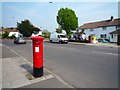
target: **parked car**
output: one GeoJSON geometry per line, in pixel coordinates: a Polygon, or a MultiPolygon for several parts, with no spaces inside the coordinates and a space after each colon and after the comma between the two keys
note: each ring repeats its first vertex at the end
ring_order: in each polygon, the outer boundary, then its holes
{"type": "Polygon", "coordinates": [[[26,40],[22,37],[16,37],[14,40],[14,44],[26,44],[26,40]]]}
{"type": "Polygon", "coordinates": [[[100,38],[99,37],[98,42],[107,43],[109,42],[109,40],[104,38],[100,38]]]}
{"type": "Polygon", "coordinates": [[[52,43],[53,42],[62,43],[66,43],[67,45],[68,41],[68,38],[64,35],[66,34],[58,33],[52,33],[50,37],[50,42],[52,43]]]}

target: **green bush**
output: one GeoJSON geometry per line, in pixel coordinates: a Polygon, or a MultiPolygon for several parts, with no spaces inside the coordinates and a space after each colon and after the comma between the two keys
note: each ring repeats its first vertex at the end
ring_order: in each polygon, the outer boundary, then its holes
{"type": "Polygon", "coordinates": [[[13,36],[8,36],[8,38],[13,39],[15,38],[15,35],[11,35],[13,36]]]}
{"type": "Polygon", "coordinates": [[[2,38],[8,38],[9,33],[7,32],[6,32],[2,34],[2,38]]]}
{"type": "Polygon", "coordinates": [[[42,36],[45,38],[50,38],[50,32],[46,32],[42,33],[42,36]]]}
{"type": "Polygon", "coordinates": [[[73,33],[74,32],[69,32],[66,36],[67,38],[71,38],[70,37],[73,33]]]}
{"type": "Polygon", "coordinates": [[[0,36],[3,38],[14,39],[15,37],[15,35],[9,36],[8,37],[9,33],[7,32],[4,33],[0,36]]]}
{"type": "Polygon", "coordinates": [[[2,34],[0,34],[0,38],[2,38],[2,34]]]}

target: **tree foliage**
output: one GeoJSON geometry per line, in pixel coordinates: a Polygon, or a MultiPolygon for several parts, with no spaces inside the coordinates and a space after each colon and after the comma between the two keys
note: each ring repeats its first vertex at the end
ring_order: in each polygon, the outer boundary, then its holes
{"type": "Polygon", "coordinates": [[[42,35],[44,38],[50,38],[50,32],[47,30],[43,30],[42,35]]]}
{"type": "Polygon", "coordinates": [[[56,31],[58,33],[62,33],[62,28],[57,28],[56,31]]]}
{"type": "Polygon", "coordinates": [[[34,26],[31,24],[29,20],[23,20],[25,21],[21,21],[21,23],[17,23],[17,28],[22,35],[23,33],[23,36],[28,37],[30,37],[32,35],[34,26]]]}
{"type": "Polygon", "coordinates": [[[66,30],[67,34],[71,33],[70,32],[70,30],[76,30],[76,29],[78,26],[78,18],[73,10],[72,10],[68,8],[64,8],[66,9],[62,8],[58,11],[57,20],[58,24],[60,25],[62,29],[66,30]]]}
{"type": "Polygon", "coordinates": [[[36,27],[33,28],[33,33],[35,34],[39,33],[40,29],[36,27]]]}
{"type": "Polygon", "coordinates": [[[7,32],[6,32],[2,34],[2,38],[8,38],[9,33],[7,32]]]}

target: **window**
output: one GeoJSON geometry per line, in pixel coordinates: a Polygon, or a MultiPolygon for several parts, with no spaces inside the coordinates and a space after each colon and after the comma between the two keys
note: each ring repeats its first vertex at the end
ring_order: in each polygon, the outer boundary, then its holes
{"type": "Polygon", "coordinates": [[[111,36],[112,40],[113,38],[113,33],[111,36]]]}
{"type": "Polygon", "coordinates": [[[60,38],[59,34],[57,37],[60,38]]]}
{"type": "Polygon", "coordinates": [[[90,34],[90,36],[95,36],[95,34],[90,34]]]}
{"type": "Polygon", "coordinates": [[[90,31],[94,31],[93,27],[92,29],[91,27],[90,31]]]}
{"type": "Polygon", "coordinates": [[[106,38],[108,36],[106,34],[102,34],[101,33],[100,38],[106,38]]]}
{"type": "Polygon", "coordinates": [[[60,35],[61,38],[66,38],[65,35],[60,35]]]}
{"type": "Polygon", "coordinates": [[[120,26],[116,26],[116,29],[120,29],[120,26]]]}
{"type": "Polygon", "coordinates": [[[82,29],[82,32],[84,32],[84,29],[82,29]]]}
{"type": "Polygon", "coordinates": [[[102,27],[103,30],[107,30],[107,27],[102,27]]]}

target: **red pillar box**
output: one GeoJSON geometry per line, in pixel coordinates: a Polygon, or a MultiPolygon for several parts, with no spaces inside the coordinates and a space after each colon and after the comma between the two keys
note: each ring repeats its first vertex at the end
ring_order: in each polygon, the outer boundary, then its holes
{"type": "Polygon", "coordinates": [[[36,36],[31,38],[33,42],[33,76],[35,77],[39,77],[43,76],[43,40],[44,38],[40,36],[36,36]]]}

